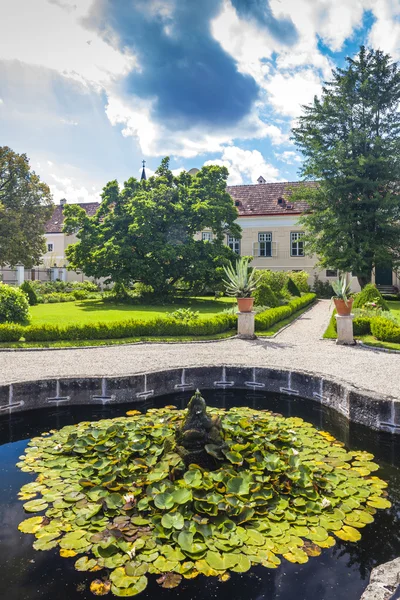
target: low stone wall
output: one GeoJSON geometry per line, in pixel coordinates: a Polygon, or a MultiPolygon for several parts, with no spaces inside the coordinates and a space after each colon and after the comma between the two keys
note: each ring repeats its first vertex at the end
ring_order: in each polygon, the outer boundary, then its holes
{"type": "Polygon", "coordinates": [[[388,397],[380,397],[372,392],[358,389],[345,382],[337,382],[303,372],[266,368],[225,366],[221,367],[209,366],[166,370],[126,376],[104,377],[52,379],[28,382],[18,382],[7,385],[0,386],[0,415],[57,405],[84,404],[126,403],[181,391],[234,388],[278,393],[305,398],[333,408],[351,421],[365,425],[373,429],[387,431],[393,433],[400,433],[400,400],[388,397]]]}

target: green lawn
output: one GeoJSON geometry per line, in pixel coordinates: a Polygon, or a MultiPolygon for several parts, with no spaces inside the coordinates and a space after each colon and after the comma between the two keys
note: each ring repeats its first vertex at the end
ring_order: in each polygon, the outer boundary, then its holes
{"type": "Polygon", "coordinates": [[[75,302],[48,304],[42,304],[31,307],[32,320],[30,324],[35,325],[48,323],[61,325],[94,322],[107,322],[133,319],[138,320],[147,320],[165,316],[165,313],[172,312],[180,308],[190,307],[194,311],[199,311],[201,318],[206,318],[219,313],[225,309],[236,305],[236,298],[221,298],[217,300],[204,297],[188,298],[184,304],[174,304],[162,306],[158,305],[144,305],[106,304],[99,300],[89,300],[73,303],[75,302]]]}

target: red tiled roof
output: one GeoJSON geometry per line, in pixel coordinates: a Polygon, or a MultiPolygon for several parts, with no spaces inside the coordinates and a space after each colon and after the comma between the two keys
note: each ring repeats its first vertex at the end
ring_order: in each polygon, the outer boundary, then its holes
{"type": "MultiPolygon", "coordinates": [[[[46,233],[58,233],[62,232],[63,222],[64,222],[63,207],[62,205],[57,205],[54,210],[53,214],[51,218],[46,225],[46,233]]],[[[79,205],[87,211],[88,216],[93,216],[99,208],[99,203],[95,202],[91,202],[89,203],[80,203],[79,205]]]]}
{"type": "MultiPolygon", "coordinates": [[[[232,197],[235,203],[240,203],[237,207],[239,212],[239,216],[266,215],[300,214],[306,210],[308,206],[306,202],[302,202],[290,203],[291,187],[296,187],[303,184],[303,182],[280,182],[276,183],[269,183],[231,186],[227,186],[227,191],[232,197]],[[284,202],[278,205],[278,198],[283,198],[284,202]]],[[[63,206],[57,205],[53,213],[52,217],[48,222],[46,228],[46,233],[61,233],[64,219],[63,212],[63,206]]],[[[99,203],[95,202],[89,203],[81,203],[78,205],[85,209],[89,216],[93,216],[99,208],[99,203]]],[[[310,186],[317,185],[313,182],[305,182],[305,185],[310,186]]]]}
{"type": "MultiPolygon", "coordinates": [[[[307,202],[302,202],[290,203],[291,187],[297,187],[304,184],[303,182],[279,182],[275,183],[267,183],[244,185],[228,186],[227,190],[234,200],[239,212],[239,216],[265,215],[300,214],[308,208],[307,202]],[[283,198],[284,202],[280,204],[277,203],[279,198],[283,198]],[[236,202],[240,202],[239,206],[236,202]]],[[[317,185],[313,182],[304,182],[308,186],[312,186],[317,185]]]]}

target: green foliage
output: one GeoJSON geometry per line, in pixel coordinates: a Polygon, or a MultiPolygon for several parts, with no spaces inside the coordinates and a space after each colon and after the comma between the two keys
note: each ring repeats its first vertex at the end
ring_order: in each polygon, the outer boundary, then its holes
{"type": "Polygon", "coordinates": [[[290,201],[306,200],[310,209],[300,220],[306,231],[306,253],[319,255],[321,266],[355,273],[362,287],[371,280],[372,269],[377,264],[391,262],[395,268],[400,262],[400,196],[399,192],[400,170],[400,110],[400,74],[398,66],[389,55],[362,47],[354,58],[347,57],[347,67],[334,70],[332,80],[325,84],[320,98],[315,97],[313,104],[305,107],[298,126],[293,129],[294,142],[306,158],[300,174],[306,179],[319,182],[317,186],[302,186],[293,193],[290,201]]]}
{"type": "Polygon", "coordinates": [[[290,271],[286,273],[292,279],[298,288],[302,293],[310,293],[310,287],[308,283],[309,273],[306,271],[290,271]]]}
{"type": "Polygon", "coordinates": [[[2,283],[0,283],[0,323],[25,323],[30,321],[29,305],[26,294],[21,289],[12,287],[2,283]]]}
{"type": "Polygon", "coordinates": [[[378,317],[371,320],[371,332],[374,337],[381,341],[396,343],[400,343],[400,325],[390,320],[383,317],[378,317]]]}
{"type": "Polygon", "coordinates": [[[267,283],[261,281],[258,285],[253,295],[254,297],[254,302],[255,306],[265,306],[273,308],[279,306],[279,301],[275,294],[267,283]]]}
{"type": "Polygon", "coordinates": [[[387,483],[372,475],[378,468],[371,454],[359,450],[348,451],[329,434],[296,417],[285,418],[274,413],[241,407],[228,410],[208,409],[213,419],[221,419],[224,445],[220,458],[216,457],[214,448],[207,449],[216,460],[216,470],[210,471],[193,464],[186,470],[174,435],[183,422],[186,412],[170,406],[162,409],[150,409],[145,415],[134,409],[124,417],[72,425],[31,440],[18,466],[26,473],[38,473],[36,480],[22,486],[19,496],[27,513],[43,513],[26,519],[18,526],[21,532],[35,535],[34,547],[38,552],[58,548],[62,557],[73,557],[78,571],[99,571],[100,577],[89,586],[94,593],[110,589],[116,596],[133,596],[146,588],[149,578],[156,575],[158,584],[168,588],[177,586],[183,578],[190,579],[200,574],[227,579],[230,571],[238,573],[247,572],[254,564],[275,569],[283,560],[301,564],[335,544],[336,539],[355,542],[361,539],[360,529],[373,522],[376,510],[391,507],[384,495],[387,483]]]}
{"type": "Polygon", "coordinates": [[[181,308],[171,313],[167,313],[166,316],[179,322],[188,323],[198,320],[200,314],[199,311],[194,311],[190,308],[181,308]]]}
{"type": "Polygon", "coordinates": [[[29,268],[40,263],[42,256],[45,251],[45,226],[53,211],[54,207],[49,187],[30,169],[29,160],[25,154],[18,154],[14,152],[7,146],[0,147],[0,265],[9,264],[13,266],[20,263],[29,268]]]}
{"type": "Polygon", "coordinates": [[[299,298],[292,299],[288,304],[267,310],[264,312],[256,315],[255,320],[255,327],[256,331],[267,331],[271,326],[280,321],[287,318],[302,308],[315,301],[316,295],[313,293],[308,293],[299,298]]]}
{"type": "Polygon", "coordinates": [[[55,324],[32,325],[25,328],[23,334],[26,341],[38,342],[43,341],[117,339],[128,337],[143,337],[182,336],[186,335],[195,336],[211,335],[228,331],[236,326],[236,315],[221,314],[207,319],[184,321],[173,318],[160,318],[146,321],[134,320],[129,320],[113,322],[72,324],[63,326],[55,324]]]}
{"type": "Polygon", "coordinates": [[[346,275],[342,275],[341,277],[331,283],[332,288],[334,292],[334,297],[338,299],[343,300],[347,303],[349,297],[351,292],[351,288],[349,282],[348,284],[346,275]]]}
{"type": "Polygon", "coordinates": [[[105,277],[128,288],[132,283],[139,282],[152,286],[156,295],[161,296],[172,292],[176,283],[183,280],[191,286],[207,284],[214,287],[222,278],[221,266],[231,263],[237,256],[224,244],[227,233],[240,238],[241,230],[236,221],[238,212],[225,188],[228,174],[226,167],[212,166],[203,167],[194,177],[185,172],[175,177],[169,169],[169,159],[165,158],[157,170],[155,176],[140,182],[133,178],[129,179],[121,191],[117,181],[109,182],[103,189],[101,206],[95,216],[89,217],[79,205],[67,205],[64,209],[65,218],[64,231],[69,234],[77,231],[78,242],[69,246],[66,252],[72,269],[80,269],[88,275],[96,278],[105,277]],[[207,228],[213,232],[213,242],[208,242],[196,239],[195,234],[207,228]]]}
{"type": "Polygon", "coordinates": [[[256,287],[259,280],[259,277],[254,269],[250,271],[249,266],[249,259],[246,257],[240,257],[236,262],[235,268],[231,265],[224,266],[225,279],[224,282],[227,295],[239,298],[250,298],[256,287]]]}
{"type": "Polygon", "coordinates": [[[315,272],[314,279],[313,287],[313,291],[317,296],[319,298],[326,299],[330,299],[334,295],[334,291],[330,282],[328,281],[321,281],[315,272]]]}
{"type": "Polygon", "coordinates": [[[300,297],[301,295],[301,293],[299,289],[291,277],[289,277],[287,283],[287,289],[291,296],[295,296],[300,297]]]}
{"type": "Polygon", "coordinates": [[[353,332],[355,336],[367,335],[371,333],[371,323],[373,319],[367,316],[356,316],[353,321],[353,332]]]}
{"type": "Polygon", "coordinates": [[[379,307],[383,310],[388,311],[389,307],[387,303],[383,298],[379,290],[372,283],[366,285],[362,291],[356,294],[353,304],[353,308],[362,308],[369,303],[373,303],[379,307]]]}
{"type": "Polygon", "coordinates": [[[3,324],[0,324],[0,342],[18,342],[23,335],[24,327],[20,325],[12,323],[7,323],[3,324]]]}
{"type": "Polygon", "coordinates": [[[43,303],[48,304],[46,303],[52,304],[56,303],[75,302],[76,298],[75,293],[71,293],[53,292],[55,293],[50,293],[45,295],[41,297],[43,303]]]}
{"type": "Polygon", "coordinates": [[[79,289],[72,292],[73,297],[77,300],[84,300],[89,298],[90,294],[85,290],[79,290],[79,289]]]}
{"type": "Polygon", "coordinates": [[[259,281],[258,285],[263,283],[267,284],[277,297],[281,299],[289,299],[289,295],[286,287],[288,279],[288,273],[284,271],[256,270],[259,281]]]}
{"type": "Polygon", "coordinates": [[[29,281],[25,281],[20,285],[20,288],[27,296],[30,307],[38,304],[38,297],[35,290],[32,285],[29,281]]]}

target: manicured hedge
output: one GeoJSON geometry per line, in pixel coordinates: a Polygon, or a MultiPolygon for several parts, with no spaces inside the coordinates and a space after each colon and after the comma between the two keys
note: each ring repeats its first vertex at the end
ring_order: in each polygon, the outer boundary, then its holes
{"type": "Polygon", "coordinates": [[[280,321],[287,318],[296,312],[314,301],[317,295],[313,293],[308,293],[299,298],[294,298],[287,305],[269,309],[255,316],[255,327],[256,331],[267,331],[271,326],[280,321]]]}
{"type": "MultiPolygon", "coordinates": [[[[33,325],[26,327],[10,324],[0,325],[0,342],[17,342],[22,338],[27,342],[40,342],[119,339],[132,337],[199,336],[215,335],[236,328],[237,315],[225,313],[206,319],[201,319],[187,323],[177,321],[171,318],[162,318],[146,321],[132,320],[104,323],[91,323],[75,325],[61,325],[53,324],[33,325]]],[[[299,298],[295,298],[285,306],[269,309],[256,316],[256,330],[264,331],[277,322],[286,318],[315,300],[316,294],[309,293],[299,298]]]]}
{"type": "Polygon", "coordinates": [[[390,320],[380,317],[378,317],[371,320],[371,332],[374,336],[376,338],[381,341],[396,343],[400,343],[400,326],[390,320]]]}

